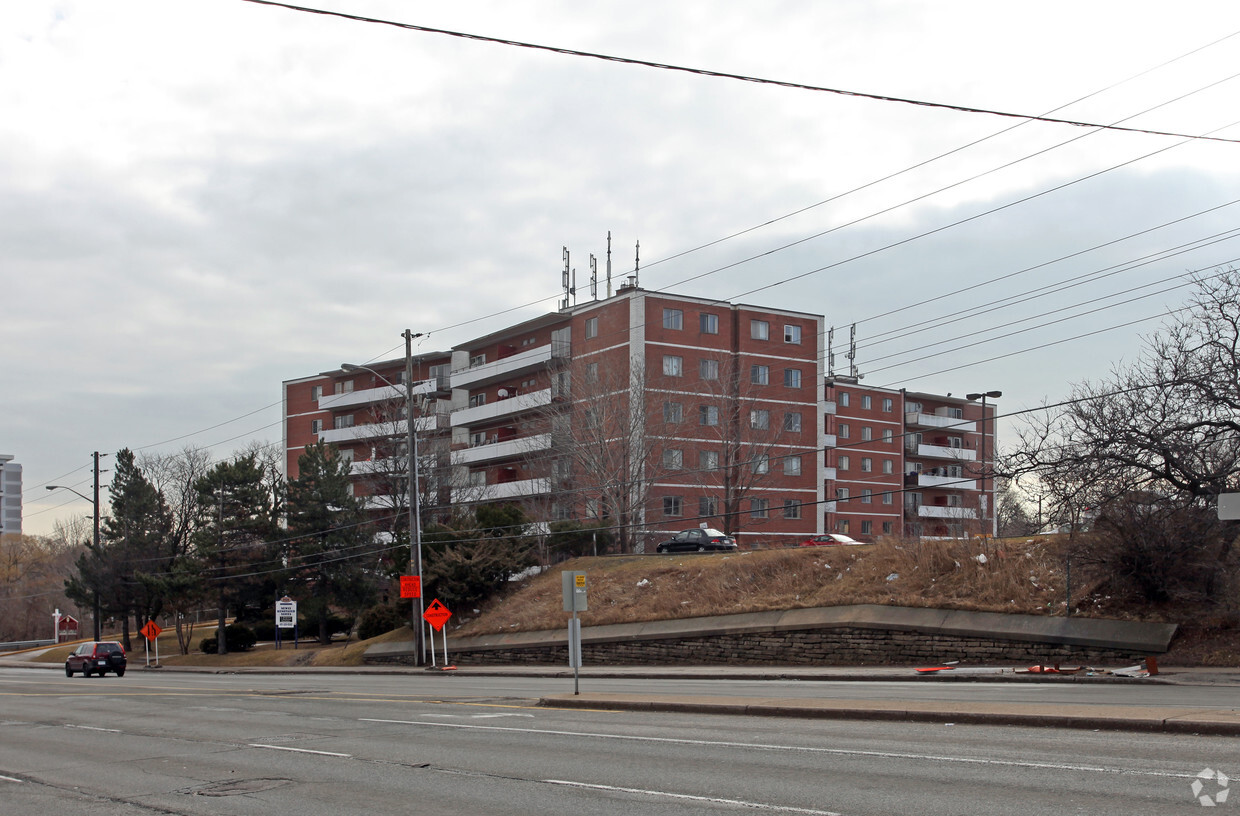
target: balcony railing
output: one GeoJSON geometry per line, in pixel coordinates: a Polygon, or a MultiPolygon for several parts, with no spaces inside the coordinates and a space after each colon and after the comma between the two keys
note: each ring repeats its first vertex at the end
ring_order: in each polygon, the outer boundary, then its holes
{"type": "Polygon", "coordinates": [[[453,455],[453,464],[464,465],[472,465],[477,463],[518,457],[536,451],[545,450],[551,448],[551,434],[538,434],[527,437],[491,442],[456,451],[453,455]]]}
{"type": "Polygon", "coordinates": [[[906,445],[906,452],[912,456],[928,458],[940,458],[963,462],[972,462],[976,460],[976,453],[973,449],[936,445],[919,444],[915,445],[906,445]]]}
{"type": "Polygon", "coordinates": [[[963,434],[976,432],[976,426],[974,422],[958,418],[915,412],[907,412],[905,416],[905,424],[910,427],[937,429],[948,429],[963,434]]]}
{"type": "Polygon", "coordinates": [[[452,388],[474,388],[508,379],[518,374],[538,369],[546,365],[553,358],[553,347],[551,343],[505,357],[452,372],[450,376],[452,388]]]}
{"type": "Polygon", "coordinates": [[[550,480],[545,478],[518,480],[495,484],[470,486],[453,490],[453,503],[463,503],[498,501],[550,493],[550,480]]]}
{"type": "MultiPolygon", "coordinates": [[[[398,421],[360,424],[342,428],[321,430],[318,438],[325,442],[339,445],[352,443],[366,439],[406,437],[408,430],[404,419],[398,421]]],[[[421,435],[444,427],[441,414],[429,414],[417,418],[415,422],[415,431],[421,435]]]]}
{"type": "Polygon", "coordinates": [[[452,413],[451,423],[453,427],[469,426],[528,411],[550,405],[552,401],[551,388],[538,391],[519,394],[513,397],[474,407],[459,410],[452,413]]]}
{"type": "MultiPolygon", "coordinates": [[[[318,401],[318,409],[336,411],[359,406],[385,402],[404,403],[406,399],[406,389],[401,385],[384,385],[377,387],[321,396],[318,401]]],[[[416,398],[436,393],[436,380],[414,382],[413,392],[416,398]]]]}

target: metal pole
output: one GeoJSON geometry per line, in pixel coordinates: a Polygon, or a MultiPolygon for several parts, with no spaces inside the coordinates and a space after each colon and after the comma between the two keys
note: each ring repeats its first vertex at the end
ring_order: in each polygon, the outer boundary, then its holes
{"type": "Polygon", "coordinates": [[[408,468],[409,519],[411,558],[418,580],[419,590],[415,609],[411,610],[413,618],[412,623],[416,633],[417,666],[426,666],[424,622],[423,586],[418,462],[417,435],[415,429],[413,383],[413,367],[412,340],[419,335],[406,328],[403,334],[406,345],[406,370],[405,374],[408,468]]]}
{"type": "MultiPolygon", "coordinates": [[[[100,487],[99,480],[100,472],[99,465],[100,453],[96,451],[93,455],[93,468],[94,472],[93,491],[93,505],[94,509],[93,530],[93,540],[94,556],[97,562],[99,557],[100,539],[100,502],[99,497],[100,487]]],[[[101,640],[101,614],[98,585],[98,576],[97,575],[92,587],[93,603],[93,639],[97,641],[101,640]]]]}

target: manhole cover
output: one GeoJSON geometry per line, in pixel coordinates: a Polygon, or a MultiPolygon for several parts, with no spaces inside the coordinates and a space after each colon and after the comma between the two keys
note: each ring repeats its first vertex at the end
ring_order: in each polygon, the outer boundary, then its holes
{"type": "Polygon", "coordinates": [[[205,785],[183,791],[185,793],[194,795],[219,797],[226,796],[251,794],[269,790],[291,784],[293,780],[278,778],[260,778],[256,779],[230,780],[205,785]]]}

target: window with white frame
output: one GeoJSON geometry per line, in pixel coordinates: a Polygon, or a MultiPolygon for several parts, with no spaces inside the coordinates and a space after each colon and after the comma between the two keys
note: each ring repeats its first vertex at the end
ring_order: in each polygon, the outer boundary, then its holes
{"type": "Polygon", "coordinates": [[[838,487],[836,490],[836,499],[842,501],[847,501],[850,497],[850,490],[846,487],[838,487]]]}
{"type": "Polygon", "coordinates": [[[769,511],[769,500],[764,498],[750,499],[750,514],[752,518],[767,518],[769,511]]]}
{"type": "Polygon", "coordinates": [[[867,488],[868,489],[862,489],[860,499],[863,504],[872,504],[872,490],[867,488]]]}
{"type": "Polygon", "coordinates": [[[850,525],[849,520],[843,519],[837,521],[836,526],[836,532],[844,534],[848,534],[850,530],[850,525]]]}
{"type": "Polygon", "coordinates": [[[882,473],[887,474],[893,474],[893,460],[889,459],[884,459],[882,463],[882,473]]]}
{"type": "Polygon", "coordinates": [[[682,497],[678,496],[665,496],[663,499],[663,515],[667,517],[679,517],[683,515],[683,504],[682,497]]]}
{"type": "Polygon", "coordinates": [[[703,426],[719,426],[719,410],[718,406],[712,405],[701,405],[699,408],[699,424],[703,426]]]}
{"type": "Polygon", "coordinates": [[[717,500],[713,497],[699,497],[699,501],[698,516],[704,518],[717,515],[717,500]]]}
{"type": "Polygon", "coordinates": [[[800,326],[796,325],[784,324],[784,342],[791,344],[801,344],[802,330],[800,326]]]}
{"type": "Polygon", "coordinates": [[[665,449],[663,452],[663,465],[666,470],[680,470],[683,466],[683,451],[679,449],[665,449]]]}
{"type": "Polygon", "coordinates": [[[893,400],[890,398],[884,398],[882,401],[882,411],[889,413],[893,411],[893,400]]]}
{"type": "Polygon", "coordinates": [[[663,374],[666,376],[678,377],[683,376],[683,358],[675,355],[663,355],[663,374]]]}
{"type": "Polygon", "coordinates": [[[317,402],[317,401],[321,399],[323,392],[323,385],[314,385],[311,389],[311,399],[317,402]]]}
{"type": "Polygon", "coordinates": [[[882,504],[889,505],[893,504],[894,500],[892,492],[884,492],[882,495],[882,504]]]}
{"type": "Polygon", "coordinates": [[[683,309],[663,308],[663,328],[671,330],[681,330],[683,327],[683,309]]]}
{"type": "Polygon", "coordinates": [[[322,431],[323,423],[322,419],[315,419],[311,421],[311,430],[313,434],[318,434],[322,431]]]}
{"type": "Polygon", "coordinates": [[[838,392],[837,399],[838,405],[842,407],[849,407],[850,403],[850,393],[845,391],[838,392]]]}
{"type": "Polygon", "coordinates": [[[891,444],[893,441],[893,430],[889,428],[885,428],[882,432],[882,441],[887,444],[891,444]]]}
{"type": "Polygon", "coordinates": [[[710,450],[704,450],[699,452],[699,467],[701,471],[708,472],[719,469],[719,452],[710,450]]]}
{"type": "Polygon", "coordinates": [[[872,441],[872,428],[869,426],[862,426],[861,433],[861,437],[862,441],[872,441]]]}
{"type": "Polygon", "coordinates": [[[751,384],[761,385],[765,385],[769,384],[769,366],[763,365],[751,365],[751,384]]]}
{"type": "Polygon", "coordinates": [[[872,526],[873,522],[869,520],[862,520],[861,523],[861,534],[866,535],[872,534],[872,526]]]}
{"type": "Polygon", "coordinates": [[[351,415],[334,416],[333,425],[334,429],[342,429],[354,427],[354,416],[350,414],[351,415]]]}
{"type": "Polygon", "coordinates": [[[784,499],[783,516],[786,519],[801,519],[801,503],[795,499],[784,499]]]}
{"type": "Polygon", "coordinates": [[[884,521],[882,524],[882,528],[883,534],[891,534],[893,531],[893,523],[889,521],[884,521]]]}
{"type": "Polygon", "coordinates": [[[769,456],[766,454],[758,454],[753,459],[753,471],[757,474],[765,474],[769,472],[769,456]]]}
{"type": "Polygon", "coordinates": [[[584,329],[585,339],[592,339],[598,336],[599,326],[599,319],[596,315],[595,317],[586,318],[584,329]]]}
{"type": "Polygon", "coordinates": [[[343,394],[352,393],[354,389],[354,381],[352,379],[334,383],[334,394],[343,394]]]}
{"type": "Polygon", "coordinates": [[[869,457],[862,457],[860,461],[861,472],[868,473],[872,471],[872,459],[869,457]]]}
{"type": "Polygon", "coordinates": [[[785,431],[790,432],[795,432],[799,433],[802,429],[802,415],[798,412],[786,412],[784,416],[783,426],[785,431]]]}
{"type": "Polygon", "coordinates": [[[719,361],[715,359],[702,359],[700,362],[700,377],[704,380],[719,380],[719,361]]]}
{"type": "Polygon", "coordinates": [[[802,380],[800,369],[784,369],[784,386],[790,388],[800,388],[802,380]]]}
{"type": "Polygon", "coordinates": [[[846,471],[850,469],[850,457],[847,455],[839,455],[837,459],[837,470],[846,471]]]}
{"type": "Polygon", "coordinates": [[[847,423],[839,423],[837,426],[837,434],[839,438],[846,439],[850,437],[850,425],[847,423]]]}
{"type": "Polygon", "coordinates": [[[755,409],[750,411],[750,424],[751,428],[761,430],[769,429],[770,419],[770,414],[769,410],[763,409],[755,409]]]}
{"type": "Polygon", "coordinates": [[[478,407],[486,404],[486,393],[471,394],[468,400],[469,408],[478,407]]]}
{"type": "Polygon", "coordinates": [[[783,458],[783,470],[785,475],[793,476],[797,476],[801,475],[802,469],[802,461],[798,454],[793,456],[788,456],[783,458]]]}
{"type": "Polygon", "coordinates": [[[870,410],[872,406],[872,400],[870,395],[863,395],[861,401],[861,408],[864,410],[870,410]]]}
{"type": "Polygon", "coordinates": [[[587,363],[585,368],[586,382],[595,383],[599,380],[599,362],[590,362],[592,363],[587,363]]]}
{"type": "Polygon", "coordinates": [[[769,331],[770,329],[769,322],[758,320],[750,320],[751,330],[751,339],[758,340],[769,340],[769,331]]]}
{"type": "Polygon", "coordinates": [[[700,331],[704,334],[718,334],[719,330],[719,319],[717,314],[707,313],[700,313],[700,331]]]}
{"type": "Polygon", "coordinates": [[[664,422],[671,424],[678,424],[683,422],[683,403],[672,401],[665,401],[663,405],[664,422]]]}

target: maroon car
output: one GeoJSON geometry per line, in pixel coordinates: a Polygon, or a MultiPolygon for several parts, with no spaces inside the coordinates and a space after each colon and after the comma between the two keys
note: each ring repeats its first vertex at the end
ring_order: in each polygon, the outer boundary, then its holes
{"type": "Polygon", "coordinates": [[[115,673],[118,677],[123,676],[127,667],[127,659],[121,642],[88,642],[81,644],[66,658],[65,667],[66,677],[72,677],[74,673],[80,671],[85,677],[95,673],[102,676],[110,671],[115,673]]]}

